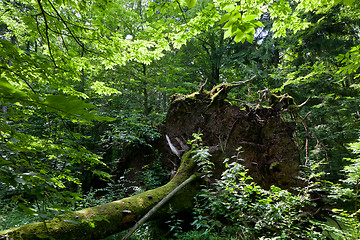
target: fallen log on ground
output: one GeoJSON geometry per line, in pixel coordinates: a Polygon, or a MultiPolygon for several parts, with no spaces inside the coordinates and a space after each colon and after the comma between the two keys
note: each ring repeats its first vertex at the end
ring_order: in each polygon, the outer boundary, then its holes
{"type": "MultiPolygon", "coordinates": [[[[225,158],[241,158],[245,167],[249,168],[249,173],[257,183],[266,188],[272,185],[288,188],[296,185],[295,177],[298,173],[299,155],[292,136],[294,129],[292,124],[283,122],[278,111],[270,108],[252,109],[245,106],[243,110],[224,101],[232,87],[240,85],[222,84],[217,86],[209,92],[202,89],[198,92],[188,95],[177,95],[172,98],[165,124],[159,129],[163,136],[159,143],[159,151],[166,158],[174,158],[171,162],[176,162],[178,157],[171,153],[165,135],[172,141],[176,148],[180,150],[178,155],[183,154],[181,163],[174,178],[164,186],[133,196],[99,206],[76,211],[49,221],[29,224],[0,232],[0,239],[28,240],[39,239],[74,239],[101,239],[131,227],[151,209],[178,186],[196,172],[196,165],[191,156],[191,151],[187,152],[184,146],[186,142],[195,132],[203,134],[203,144],[209,147],[212,154],[211,161],[215,164],[214,177],[219,177],[224,169],[223,162],[225,158]],[[237,151],[241,146],[241,152],[237,151]],[[93,226],[87,222],[91,221],[93,226]]],[[[187,210],[191,211],[193,197],[199,188],[199,183],[195,181],[184,188],[170,200],[171,201],[155,213],[154,217],[168,215],[170,203],[172,209],[179,212],[187,210]]],[[[132,159],[132,163],[138,164],[137,159],[132,159]]]]}
{"type": "MultiPolygon", "coordinates": [[[[183,182],[191,177],[195,177],[194,173],[196,169],[196,165],[191,157],[191,151],[183,156],[182,164],[174,178],[167,184],[158,188],[151,190],[126,198],[95,207],[88,208],[65,215],[50,221],[33,223],[0,232],[0,240],[30,240],[45,239],[68,240],[76,240],[99,239],[107,237],[131,227],[154,206],[170,193],[183,182]],[[94,227],[87,223],[92,220],[94,227]]],[[[165,214],[169,209],[169,203],[173,210],[177,210],[192,209],[192,199],[197,190],[197,184],[190,183],[182,189],[175,195],[165,207],[155,213],[155,215],[165,214]]]]}

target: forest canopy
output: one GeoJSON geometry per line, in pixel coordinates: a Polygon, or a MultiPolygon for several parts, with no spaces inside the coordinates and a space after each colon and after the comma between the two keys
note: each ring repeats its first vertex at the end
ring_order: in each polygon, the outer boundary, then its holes
{"type": "MultiPolygon", "coordinates": [[[[297,210],[318,204],[328,211],[318,218],[317,206],[292,217],[293,231],[309,229],[309,236],[318,234],[326,239],[358,238],[360,234],[358,214],[359,166],[359,130],[360,4],[354,0],[331,0],[327,1],[301,0],[240,0],[177,0],[173,1],[113,0],[76,1],[60,0],[1,0],[0,6],[0,231],[34,221],[47,221],[60,214],[121,199],[126,196],[161,186],[169,180],[177,159],[164,162],[159,153],[155,154],[154,142],[163,137],[159,130],[166,120],[171,96],[186,95],[203,89],[208,91],[223,83],[242,83],[227,94],[226,102],[241,109],[266,109],[275,107],[270,96],[279,96],[292,102],[282,107],[282,121],[294,124],[294,140],[299,151],[302,177],[305,184],[295,191],[271,187],[262,197],[255,198],[258,209],[271,206],[274,215],[274,202],[297,210]],[[288,204],[304,198],[305,194],[310,203],[295,207],[288,204]],[[303,223],[297,217],[307,216],[309,211],[315,217],[303,223]],[[136,150],[147,156],[143,162],[137,160],[136,150]],[[123,159],[134,158],[130,164],[123,159]],[[309,200],[321,198],[321,203],[309,200]]],[[[244,178],[230,201],[245,201],[242,210],[261,218],[245,206],[252,205],[239,196],[261,196],[260,186],[249,183],[245,167],[227,162],[227,175],[200,194],[191,231],[186,231],[181,217],[169,219],[170,238],[186,239],[192,234],[226,237],[220,229],[235,222],[243,227],[240,239],[251,239],[250,236],[292,238],[284,227],[277,231],[264,227],[255,234],[247,228],[250,223],[220,208],[217,204],[229,201],[220,189],[229,182],[244,178]],[[232,219],[223,220],[216,211],[232,219]]],[[[205,151],[203,157],[207,161],[206,147],[192,139],[184,139],[194,148],[194,144],[205,151]]],[[[194,138],[201,142],[201,134],[194,138]]]]}

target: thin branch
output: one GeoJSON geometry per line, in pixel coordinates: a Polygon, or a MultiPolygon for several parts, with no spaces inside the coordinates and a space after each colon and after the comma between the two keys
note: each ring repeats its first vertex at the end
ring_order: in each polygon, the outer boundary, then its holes
{"type": "Polygon", "coordinates": [[[51,58],[55,66],[56,68],[57,66],[55,60],[52,53],[50,42],[48,31],[49,29],[47,20],[46,15],[46,13],[41,3],[41,0],[37,0],[38,3],[42,14],[44,18],[45,26],[45,32],[47,44],[48,45],[50,58],[51,58]]]}
{"type": "Polygon", "coordinates": [[[10,11],[10,9],[6,9],[0,16],[3,16],[6,12],[10,11]]]}
{"type": "Polygon", "coordinates": [[[205,44],[200,45],[203,47],[209,56],[210,58],[211,56],[211,54],[209,50],[205,45],[205,44]]]}
{"type": "MultiPolygon", "coordinates": [[[[61,36],[72,37],[74,37],[70,34],[62,33],[58,30],[59,29],[55,30],[49,27],[49,30],[52,31],[52,32],[57,34],[61,36]]],[[[76,37],[79,39],[83,39],[91,41],[94,41],[98,39],[93,38],[78,37],[76,37]]]]}
{"type": "Polygon", "coordinates": [[[185,22],[187,25],[187,20],[184,14],[183,10],[179,1],[177,0],[176,1],[179,7],[185,22]]]}
{"type": "Polygon", "coordinates": [[[30,88],[33,93],[37,94],[37,93],[32,87],[28,81],[21,75],[19,74],[7,67],[0,66],[1,69],[4,69],[9,71],[18,77],[23,81],[24,81],[26,85],[30,88]]]}
{"type": "Polygon", "coordinates": [[[35,18],[37,29],[39,33],[39,34],[44,41],[45,39],[46,38],[42,35],[39,25],[40,27],[40,24],[37,17],[41,15],[40,13],[39,15],[35,17],[35,18]]]}
{"type": "Polygon", "coordinates": [[[60,36],[62,40],[63,45],[67,53],[69,52],[68,48],[64,39],[63,35],[61,34],[60,36]]]}
{"type": "Polygon", "coordinates": [[[67,19],[64,19],[60,17],[60,18],[56,16],[52,15],[47,12],[46,13],[48,16],[53,18],[59,21],[61,21],[68,24],[81,29],[91,31],[98,31],[95,29],[93,29],[82,26],[66,20],[67,19]]]}
{"type": "MultiPolygon", "coordinates": [[[[199,36],[197,39],[207,45],[211,47],[212,48],[216,48],[216,46],[211,44],[208,42],[204,40],[202,40],[199,36]]],[[[204,47],[203,44],[202,46],[204,47]]]]}
{"type": "Polygon", "coordinates": [[[55,12],[64,24],[66,28],[69,32],[70,34],[73,38],[83,50],[85,53],[86,51],[86,50],[83,43],[79,40],[77,36],[74,35],[74,34],[67,24],[67,23],[62,17],[55,7],[50,0],[48,0],[48,1],[55,12]]]}

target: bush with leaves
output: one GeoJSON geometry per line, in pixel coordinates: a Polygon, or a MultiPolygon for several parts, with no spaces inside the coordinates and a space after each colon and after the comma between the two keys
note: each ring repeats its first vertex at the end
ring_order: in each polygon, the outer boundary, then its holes
{"type": "Polygon", "coordinates": [[[331,232],[331,236],[335,239],[360,239],[360,220],[359,199],[360,169],[360,158],[358,156],[360,152],[360,141],[353,143],[349,144],[349,148],[357,155],[353,158],[345,158],[345,160],[351,163],[343,168],[342,172],[344,177],[338,184],[331,184],[327,192],[329,197],[328,200],[333,203],[337,203],[330,214],[331,220],[329,224],[322,226],[327,232],[331,232]]]}
{"type": "Polygon", "coordinates": [[[142,173],[139,177],[146,191],[147,190],[154,189],[161,186],[167,182],[168,178],[168,174],[166,170],[162,167],[160,158],[157,158],[152,164],[143,166],[142,169],[143,169],[142,173]]]}
{"type": "Polygon", "coordinates": [[[193,139],[188,141],[188,145],[189,143],[192,147],[192,150],[194,154],[193,158],[197,165],[199,169],[199,172],[203,174],[202,177],[206,180],[208,180],[212,175],[212,171],[214,164],[214,163],[210,161],[211,154],[209,153],[209,149],[207,146],[203,146],[202,140],[202,136],[201,132],[200,134],[195,133],[192,135],[193,139]]]}
{"type": "Polygon", "coordinates": [[[200,194],[196,197],[195,219],[192,224],[197,230],[212,234],[216,233],[220,237],[230,237],[237,239],[323,239],[327,238],[322,235],[322,229],[317,225],[312,223],[313,218],[310,212],[306,211],[307,206],[311,206],[310,197],[307,192],[302,192],[298,194],[294,194],[280,188],[273,186],[268,190],[265,190],[252,181],[251,177],[247,175],[247,170],[238,162],[228,163],[225,161],[226,169],[223,173],[221,179],[217,180],[210,188],[202,190],[200,194]]]}

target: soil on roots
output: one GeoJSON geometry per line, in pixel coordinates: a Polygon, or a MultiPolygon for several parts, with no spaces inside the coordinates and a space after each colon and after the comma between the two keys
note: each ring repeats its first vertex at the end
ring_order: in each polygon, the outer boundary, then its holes
{"type": "MultiPolygon", "coordinates": [[[[240,161],[249,171],[250,176],[260,185],[265,188],[275,185],[285,189],[298,185],[296,177],[299,173],[299,152],[293,138],[295,127],[294,123],[284,122],[281,118],[279,111],[271,108],[264,108],[254,109],[247,107],[243,111],[237,106],[232,105],[225,100],[226,96],[219,97],[218,91],[210,91],[196,92],[190,95],[176,95],[172,96],[165,123],[158,127],[162,137],[151,144],[154,150],[159,154],[164,165],[169,171],[180,165],[180,159],[171,152],[165,137],[167,134],[173,145],[181,152],[185,152],[184,145],[191,138],[193,133],[202,133],[203,146],[209,146],[212,156],[211,160],[215,164],[213,178],[219,178],[224,170],[224,161],[227,157],[232,161],[240,161]]],[[[132,163],[137,161],[136,165],[148,164],[149,160],[131,158],[132,163]]],[[[137,149],[136,155],[140,154],[137,149]]]]}

